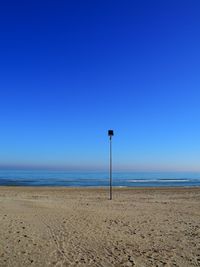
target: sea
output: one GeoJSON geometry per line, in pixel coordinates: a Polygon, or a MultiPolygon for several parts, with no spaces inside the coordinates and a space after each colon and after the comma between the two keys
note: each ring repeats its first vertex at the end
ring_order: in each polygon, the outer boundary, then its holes
{"type": "MultiPolygon", "coordinates": [[[[83,172],[55,171],[47,171],[43,170],[41,171],[33,170],[0,170],[0,186],[52,186],[75,187],[104,187],[109,186],[109,172],[83,172]]],[[[113,186],[118,187],[200,187],[200,173],[194,172],[113,172],[112,182],[113,186]]]]}

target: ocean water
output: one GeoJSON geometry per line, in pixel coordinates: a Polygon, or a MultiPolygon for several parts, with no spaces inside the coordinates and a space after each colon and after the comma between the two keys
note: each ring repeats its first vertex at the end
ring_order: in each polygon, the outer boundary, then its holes
{"type": "MultiPolygon", "coordinates": [[[[84,187],[101,186],[99,187],[109,186],[109,172],[77,172],[55,171],[39,171],[33,170],[34,171],[11,170],[0,170],[0,185],[15,186],[56,186],[79,187],[84,187]]],[[[191,187],[195,187],[200,186],[200,173],[184,172],[113,172],[113,186],[120,187],[191,187]]]]}

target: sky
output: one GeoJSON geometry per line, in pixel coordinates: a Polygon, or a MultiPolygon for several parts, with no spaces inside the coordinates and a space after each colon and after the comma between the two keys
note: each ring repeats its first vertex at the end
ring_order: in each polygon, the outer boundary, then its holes
{"type": "Polygon", "coordinates": [[[73,1],[49,0],[11,1],[1,1],[0,14],[0,168],[50,168],[72,170],[106,170],[108,166],[109,150],[108,129],[113,129],[115,133],[113,140],[113,160],[115,170],[132,171],[200,171],[200,10],[200,2],[195,0],[151,1],[140,0],[124,1],[93,1],[73,1]]]}

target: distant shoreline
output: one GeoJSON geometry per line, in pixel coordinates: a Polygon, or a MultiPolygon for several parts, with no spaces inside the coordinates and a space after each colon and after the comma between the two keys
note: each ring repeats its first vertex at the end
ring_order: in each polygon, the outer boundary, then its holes
{"type": "MultiPolygon", "coordinates": [[[[109,190],[109,186],[62,186],[29,186],[31,185],[23,186],[18,185],[16,186],[10,185],[12,186],[6,185],[0,185],[0,189],[26,189],[31,190],[40,189],[53,191],[54,190],[60,190],[69,191],[78,190],[87,191],[85,190],[92,191],[97,190],[97,191],[109,190]]],[[[162,186],[150,187],[152,186],[146,187],[135,187],[117,186],[113,186],[113,191],[119,191],[128,190],[139,191],[143,190],[152,191],[158,190],[156,191],[167,191],[172,190],[176,191],[180,190],[195,190],[196,188],[197,192],[200,188],[200,186],[162,186]]]]}

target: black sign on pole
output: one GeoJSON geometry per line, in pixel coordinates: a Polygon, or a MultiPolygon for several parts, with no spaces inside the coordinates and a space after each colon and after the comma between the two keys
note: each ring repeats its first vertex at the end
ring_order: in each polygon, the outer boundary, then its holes
{"type": "Polygon", "coordinates": [[[114,135],[114,131],[112,130],[108,130],[108,134],[110,141],[110,200],[112,200],[112,138],[114,135]]]}

